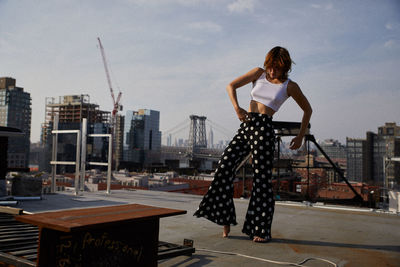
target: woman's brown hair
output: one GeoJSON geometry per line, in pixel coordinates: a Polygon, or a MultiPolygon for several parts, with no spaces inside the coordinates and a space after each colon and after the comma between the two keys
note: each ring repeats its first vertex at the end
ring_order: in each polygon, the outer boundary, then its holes
{"type": "Polygon", "coordinates": [[[282,47],[276,46],[270,50],[266,56],[266,58],[264,64],[264,69],[267,70],[267,68],[278,68],[282,70],[283,72],[282,77],[278,78],[283,81],[284,80],[288,79],[288,74],[291,70],[291,66],[293,62],[291,58],[287,49],[282,47]]]}

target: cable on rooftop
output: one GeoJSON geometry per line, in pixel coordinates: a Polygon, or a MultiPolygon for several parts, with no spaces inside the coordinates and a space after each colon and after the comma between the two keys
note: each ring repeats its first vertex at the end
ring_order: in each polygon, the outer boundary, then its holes
{"type": "Polygon", "coordinates": [[[319,258],[307,258],[303,260],[303,261],[299,263],[283,262],[270,260],[256,257],[246,255],[232,252],[228,252],[212,250],[197,248],[196,247],[196,251],[201,251],[215,253],[230,255],[234,255],[243,257],[257,260],[267,262],[276,264],[281,265],[287,265],[291,266],[306,267],[303,264],[311,260],[317,260],[326,262],[333,265],[333,266],[337,267],[338,265],[331,261],[325,259],[319,258]]]}

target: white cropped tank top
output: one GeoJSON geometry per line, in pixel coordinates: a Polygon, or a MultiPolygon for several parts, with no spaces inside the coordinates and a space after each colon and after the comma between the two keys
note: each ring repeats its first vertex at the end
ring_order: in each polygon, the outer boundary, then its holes
{"type": "Polygon", "coordinates": [[[253,88],[251,92],[251,99],[255,101],[259,102],[271,108],[276,112],[285,101],[289,97],[287,93],[287,86],[290,80],[288,79],[283,83],[279,84],[275,84],[270,82],[266,79],[266,73],[264,72],[253,84],[253,88]]]}

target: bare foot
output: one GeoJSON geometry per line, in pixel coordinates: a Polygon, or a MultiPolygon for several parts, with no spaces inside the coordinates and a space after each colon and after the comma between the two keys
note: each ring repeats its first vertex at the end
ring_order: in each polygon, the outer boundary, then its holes
{"type": "Polygon", "coordinates": [[[228,225],[224,225],[223,232],[223,236],[224,238],[228,237],[228,235],[230,231],[230,226],[228,225]]]}
{"type": "Polygon", "coordinates": [[[254,242],[263,243],[270,241],[268,240],[267,239],[256,236],[254,236],[253,240],[254,242]]]}

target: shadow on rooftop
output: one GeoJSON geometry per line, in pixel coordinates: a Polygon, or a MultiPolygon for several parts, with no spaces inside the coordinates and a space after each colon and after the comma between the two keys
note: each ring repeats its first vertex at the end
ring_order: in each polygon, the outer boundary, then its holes
{"type": "Polygon", "coordinates": [[[360,249],[379,250],[383,251],[381,250],[396,252],[400,252],[400,246],[384,245],[363,245],[357,244],[339,243],[331,242],[319,241],[303,240],[285,239],[277,238],[273,238],[271,242],[275,243],[294,244],[300,245],[317,246],[331,247],[352,248],[360,249]]]}
{"type": "Polygon", "coordinates": [[[250,240],[250,237],[246,236],[237,236],[229,235],[228,239],[229,237],[229,239],[244,240],[250,240]]]}
{"type": "MultiPolygon", "coordinates": [[[[383,251],[400,252],[400,246],[384,245],[363,245],[357,244],[339,243],[322,241],[300,240],[291,239],[273,238],[270,243],[294,244],[301,245],[313,246],[332,247],[350,248],[361,249],[378,250],[383,251]]],[[[228,239],[245,240],[249,240],[249,237],[245,236],[234,236],[230,235],[228,239]]]]}
{"type": "MultiPolygon", "coordinates": [[[[181,266],[183,265],[188,267],[203,266],[213,262],[215,257],[216,256],[206,255],[196,254],[192,254],[191,256],[178,262],[174,262],[174,264],[170,265],[167,266],[172,267],[176,267],[181,266]]],[[[167,261],[172,259],[168,259],[159,261],[157,262],[160,264],[164,263],[169,262],[167,261]]],[[[196,253],[198,253],[197,250],[196,253]]]]}

